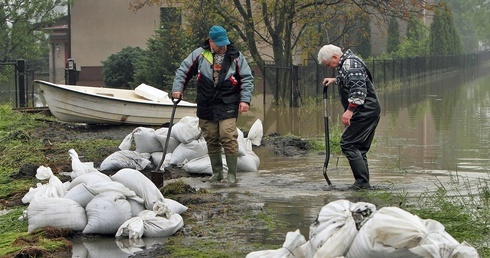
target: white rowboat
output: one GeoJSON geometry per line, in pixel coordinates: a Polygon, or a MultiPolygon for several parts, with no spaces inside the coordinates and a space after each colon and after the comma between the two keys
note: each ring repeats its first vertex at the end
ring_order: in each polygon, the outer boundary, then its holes
{"type": "MultiPolygon", "coordinates": [[[[94,124],[124,124],[147,125],[160,125],[169,122],[174,104],[165,92],[147,85],[141,85],[134,90],[85,86],[56,84],[40,80],[36,80],[40,90],[41,95],[47,104],[49,109],[53,116],[62,121],[67,122],[94,124]]],[[[185,116],[196,116],[196,104],[181,100],[178,104],[176,108],[174,119],[179,119],[185,116]]]]}

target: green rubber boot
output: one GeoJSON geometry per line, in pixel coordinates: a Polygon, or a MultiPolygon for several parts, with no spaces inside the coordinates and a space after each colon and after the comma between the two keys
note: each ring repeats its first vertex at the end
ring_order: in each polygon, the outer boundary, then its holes
{"type": "Polygon", "coordinates": [[[236,173],[237,169],[237,154],[226,154],[226,160],[228,168],[227,181],[227,182],[232,183],[237,183],[236,173]]]}
{"type": "Polygon", "coordinates": [[[209,154],[213,175],[205,181],[208,182],[218,182],[222,180],[223,180],[223,170],[222,157],[221,153],[217,154],[209,154]]]}

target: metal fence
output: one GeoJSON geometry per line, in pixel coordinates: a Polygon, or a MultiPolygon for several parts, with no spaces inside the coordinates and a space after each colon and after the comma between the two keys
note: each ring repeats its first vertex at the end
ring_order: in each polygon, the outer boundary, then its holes
{"type": "MultiPolygon", "coordinates": [[[[301,106],[303,101],[309,98],[320,100],[323,92],[322,80],[326,77],[333,77],[335,73],[323,66],[318,65],[317,60],[305,60],[305,65],[289,67],[279,67],[271,63],[266,64],[261,76],[255,77],[263,79],[257,83],[262,84],[264,103],[267,96],[272,96],[272,101],[277,104],[282,103],[292,106],[301,106]]],[[[455,71],[459,69],[477,66],[490,59],[490,50],[476,53],[450,56],[433,56],[396,59],[368,59],[364,61],[370,70],[375,84],[379,90],[389,86],[391,82],[402,82],[427,77],[434,74],[455,71]]],[[[41,73],[35,70],[48,70],[41,67],[47,66],[42,62],[36,61],[15,60],[17,61],[0,62],[0,104],[10,104],[15,108],[28,107],[35,107],[36,93],[33,83],[34,79],[47,79],[47,73],[41,73]]],[[[332,91],[334,98],[337,91],[332,91]]],[[[259,92],[261,87],[257,87],[259,92]]]]}
{"type": "Polygon", "coordinates": [[[0,62],[0,104],[6,104],[10,105],[14,108],[18,108],[35,107],[36,91],[32,82],[39,76],[43,76],[42,78],[46,78],[41,73],[36,71],[38,69],[30,67],[35,67],[39,68],[41,62],[37,61],[30,61],[29,63],[25,60],[20,59],[20,60],[0,62]]]}
{"type": "MultiPolygon", "coordinates": [[[[459,69],[477,66],[490,59],[490,51],[484,51],[482,52],[450,56],[437,56],[413,57],[398,59],[370,59],[364,60],[372,75],[374,83],[378,89],[383,89],[389,86],[391,82],[404,82],[446,72],[455,71],[459,69]]],[[[325,69],[326,67],[318,65],[317,60],[305,60],[306,65],[289,67],[278,67],[271,63],[266,64],[263,74],[263,94],[273,94],[273,101],[277,104],[281,102],[293,106],[301,106],[303,100],[307,98],[317,98],[322,95],[323,87],[321,84],[323,78],[335,76],[334,71],[325,69]]],[[[333,91],[334,97],[337,91],[333,91]]]]}
{"type": "Polygon", "coordinates": [[[26,105],[28,95],[26,93],[27,85],[26,68],[26,64],[25,60],[19,60],[15,61],[0,62],[0,103],[4,104],[9,103],[14,107],[19,107],[28,106],[26,105]]]}

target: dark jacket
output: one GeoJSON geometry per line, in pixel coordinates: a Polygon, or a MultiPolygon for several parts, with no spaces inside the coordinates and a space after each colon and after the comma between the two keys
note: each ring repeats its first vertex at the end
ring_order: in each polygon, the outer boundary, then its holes
{"type": "Polygon", "coordinates": [[[338,88],[342,104],[345,110],[348,108],[349,103],[353,103],[357,105],[354,115],[357,113],[366,116],[380,116],[380,106],[377,94],[373,85],[371,76],[368,69],[362,60],[357,57],[351,50],[347,50],[341,57],[337,69],[337,76],[336,76],[338,88]]]}
{"type": "Polygon", "coordinates": [[[250,68],[246,60],[233,43],[229,44],[218,79],[216,86],[213,80],[213,55],[210,48],[209,40],[206,40],[202,46],[194,50],[181,64],[176,73],[173,84],[172,92],[178,91],[183,92],[186,85],[190,79],[197,75],[197,96],[196,100],[197,106],[197,116],[202,119],[217,121],[238,116],[238,107],[240,102],[246,102],[250,104],[252,95],[253,85],[253,76],[250,68]]]}

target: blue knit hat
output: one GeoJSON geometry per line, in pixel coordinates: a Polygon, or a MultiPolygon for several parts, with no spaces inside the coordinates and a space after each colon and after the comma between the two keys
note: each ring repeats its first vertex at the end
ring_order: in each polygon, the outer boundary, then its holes
{"type": "Polygon", "coordinates": [[[223,27],[215,25],[216,26],[212,26],[209,32],[209,36],[212,41],[219,47],[228,45],[229,44],[230,44],[226,30],[223,27]]]}

